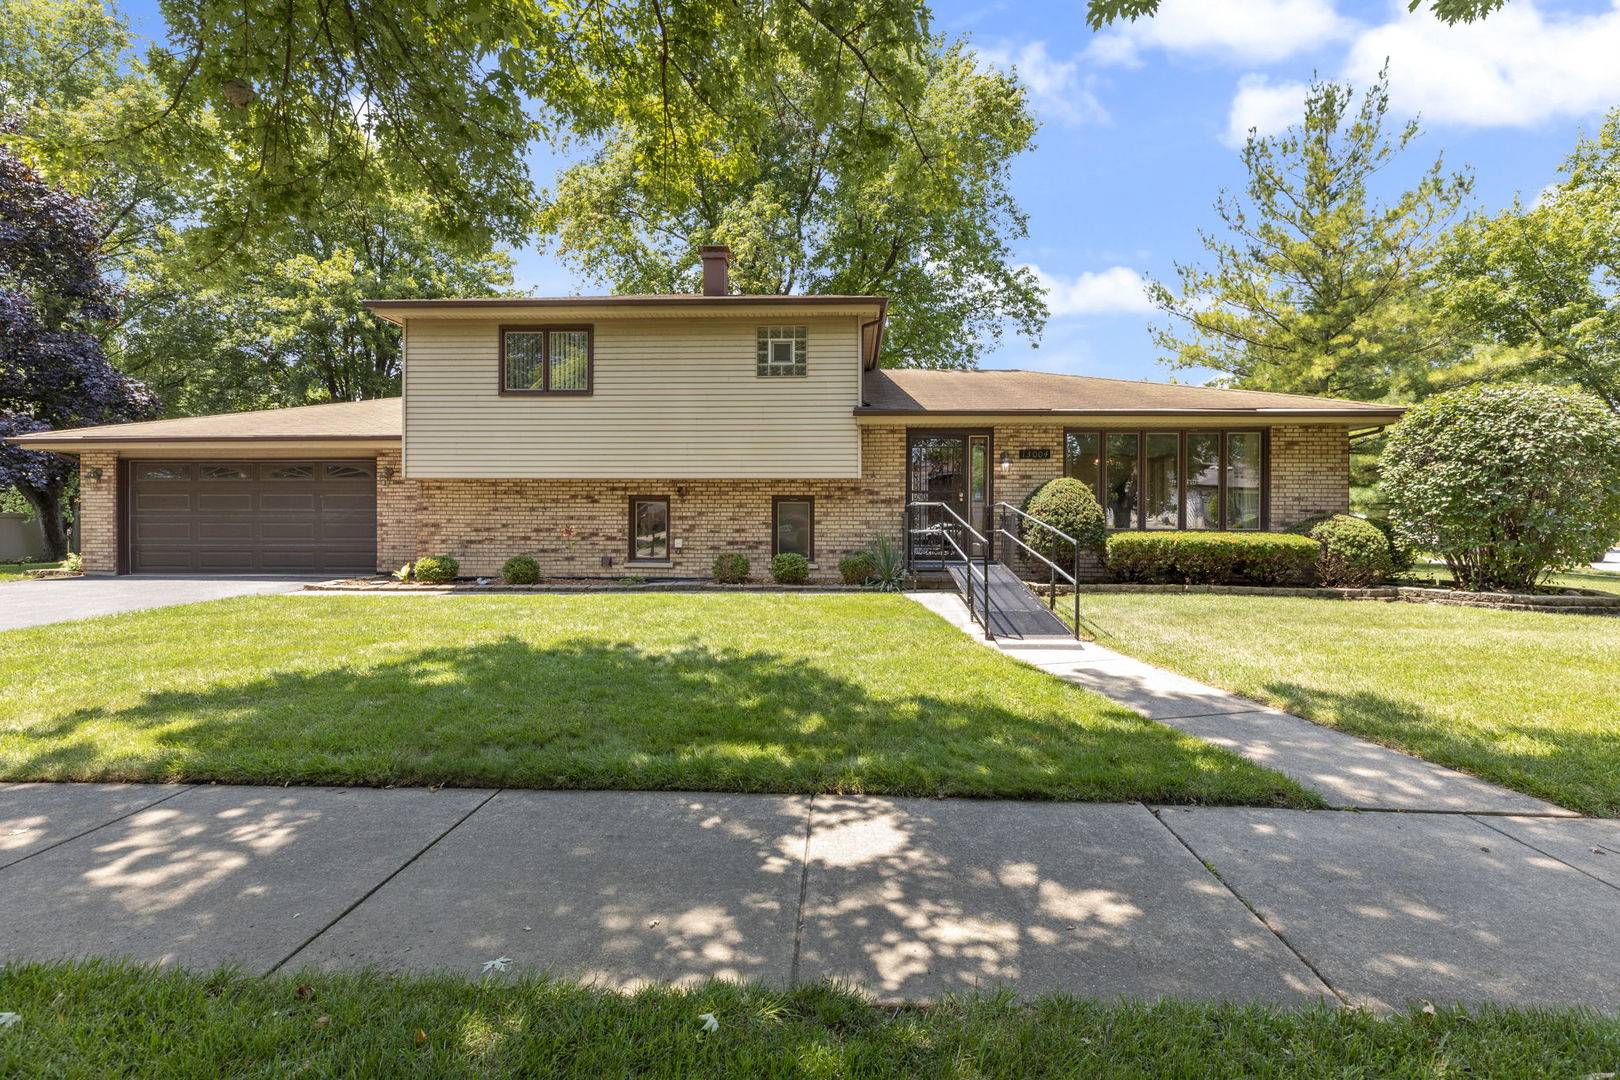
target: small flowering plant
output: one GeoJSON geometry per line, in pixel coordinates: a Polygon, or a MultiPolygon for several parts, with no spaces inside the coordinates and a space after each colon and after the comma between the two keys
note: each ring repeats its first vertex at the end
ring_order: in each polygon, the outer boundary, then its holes
{"type": "Polygon", "coordinates": [[[564,525],[560,530],[560,537],[564,544],[571,548],[578,540],[578,532],[575,526],[571,525],[564,525]]]}

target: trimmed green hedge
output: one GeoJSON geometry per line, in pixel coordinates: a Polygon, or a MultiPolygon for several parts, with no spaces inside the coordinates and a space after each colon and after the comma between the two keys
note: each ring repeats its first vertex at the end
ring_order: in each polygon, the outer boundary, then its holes
{"type": "MultiPolygon", "coordinates": [[[[1107,538],[1105,514],[1090,487],[1075,478],[1059,477],[1032,491],[1026,498],[1022,509],[1032,517],[1074,538],[1082,549],[1103,556],[1107,538]]],[[[1019,533],[1024,542],[1036,551],[1064,567],[1072,566],[1075,557],[1074,545],[1059,541],[1048,532],[1025,519],[1019,519],[1019,533]]]]}
{"type": "Polygon", "coordinates": [[[1119,581],[1148,583],[1281,585],[1310,582],[1321,544],[1307,537],[1281,533],[1170,531],[1162,532],[1118,532],[1107,539],[1107,565],[1112,575],[1119,581]]]}
{"type": "Polygon", "coordinates": [[[769,571],[773,579],[779,584],[792,585],[802,584],[808,578],[810,567],[808,560],[801,554],[793,553],[780,553],[773,557],[769,566],[769,571]]]}

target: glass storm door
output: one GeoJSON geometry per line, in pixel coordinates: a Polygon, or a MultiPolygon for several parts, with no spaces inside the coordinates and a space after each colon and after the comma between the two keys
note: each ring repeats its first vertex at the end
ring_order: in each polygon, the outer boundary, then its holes
{"type": "MultiPolygon", "coordinates": [[[[908,503],[944,503],[983,534],[989,509],[989,436],[965,433],[911,433],[908,438],[908,503]]],[[[909,516],[911,561],[931,564],[961,557],[946,539],[941,530],[947,530],[963,550],[978,556],[978,545],[962,532],[955,518],[937,506],[916,510],[909,516]]]]}

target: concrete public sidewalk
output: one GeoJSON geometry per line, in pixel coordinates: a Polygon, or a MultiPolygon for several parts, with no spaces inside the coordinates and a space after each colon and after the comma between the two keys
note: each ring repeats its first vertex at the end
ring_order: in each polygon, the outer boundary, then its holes
{"type": "Polygon", "coordinates": [[[260,972],[309,966],[436,969],[476,976],[491,958],[616,986],[725,976],[781,984],[841,976],[893,1001],[1005,984],[1027,995],[1052,989],[1105,998],[1128,995],[1399,1004],[1405,999],[1573,1003],[1620,1011],[1620,975],[1612,929],[1620,920],[1620,821],[979,801],[664,793],[0,784],[0,959],[120,955],[203,968],[234,962],[260,972]]]}

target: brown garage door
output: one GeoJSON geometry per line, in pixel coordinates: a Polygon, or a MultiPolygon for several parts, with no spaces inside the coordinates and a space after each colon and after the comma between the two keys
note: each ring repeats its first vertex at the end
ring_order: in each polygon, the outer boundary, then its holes
{"type": "Polygon", "coordinates": [[[264,461],[205,460],[201,461],[134,461],[129,465],[130,570],[135,573],[300,572],[370,572],[376,568],[376,464],[370,460],[264,461]]]}

